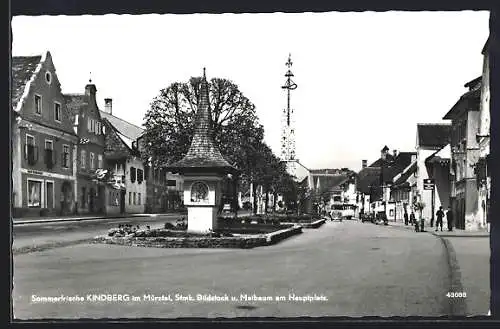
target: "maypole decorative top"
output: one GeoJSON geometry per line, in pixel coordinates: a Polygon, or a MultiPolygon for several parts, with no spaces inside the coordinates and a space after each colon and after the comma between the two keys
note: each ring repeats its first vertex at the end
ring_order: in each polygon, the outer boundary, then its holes
{"type": "Polygon", "coordinates": [[[238,173],[238,169],[232,166],[226,161],[213,141],[213,135],[211,114],[209,102],[209,95],[208,84],[206,78],[205,67],[203,70],[203,77],[201,81],[198,105],[198,109],[195,118],[195,126],[194,133],[189,150],[184,158],[167,167],[170,171],[182,173],[211,172],[238,173]]]}

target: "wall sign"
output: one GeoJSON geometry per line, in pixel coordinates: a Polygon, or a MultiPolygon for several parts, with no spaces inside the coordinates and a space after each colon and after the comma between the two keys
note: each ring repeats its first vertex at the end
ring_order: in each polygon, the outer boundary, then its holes
{"type": "Polygon", "coordinates": [[[433,190],[434,188],[435,183],[433,179],[424,179],[423,182],[423,186],[424,190],[433,190]]]}

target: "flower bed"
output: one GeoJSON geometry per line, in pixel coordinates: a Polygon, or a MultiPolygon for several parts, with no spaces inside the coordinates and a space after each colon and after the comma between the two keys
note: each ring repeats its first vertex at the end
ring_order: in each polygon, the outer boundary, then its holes
{"type": "Polygon", "coordinates": [[[229,232],[220,231],[207,233],[206,234],[162,229],[148,230],[137,230],[124,235],[120,233],[114,233],[110,230],[107,236],[100,236],[95,238],[94,243],[102,243],[135,246],[163,248],[251,248],[274,244],[293,235],[302,233],[302,227],[298,225],[277,226],[273,231],[266,234],[248,234],[239,236],[235,236],[229,232]]]}

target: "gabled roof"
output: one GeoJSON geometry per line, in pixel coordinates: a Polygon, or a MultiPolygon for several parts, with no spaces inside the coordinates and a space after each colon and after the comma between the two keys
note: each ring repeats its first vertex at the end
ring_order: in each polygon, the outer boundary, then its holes
{"type": "Polygon", "coordinates": [[[370,166],[363,169],[359,172],[357,180],[357,190],[365,194],[380,195],[379,187],[384,183],[394,182],[392,181],[397,175],[402,173],[412,162],[412,157],[416,155],[416,152],[400,152],[395,156],[392,155],[385,160],[379,159],[370,166]]]}
{"type": "Polygon", "coordinates": [[[378,159],[369,166],[370,167],[381,167],[388,164],[394,160],[394,156],[392,154],[388,153],[387,152],[385,159],[380,158],[378,159]]]}
{"type": "Polygon", "coordinates": [[[482,76],[480,76],[470,81],[465,84],[464,83],[464,87],[468,88],[472,88],[476,87],[480,84],[482,80],[482,76]]]}
{"type": "Polygon", "coordinates": [[[314,190],[319,193],[323,193],[338,189],[340,185],[349,179],[349,175],[343,174],[336,174],[334,175],[312,175],[313,177],[314,190]],[[319,190],[316,189],[318,183],[319,181],[319,190]]]}
{"type": "Polygon", "coordinates": [[[127,138],[135,141],[139,137],[141,136],[144,130],[137,126],[122,119],[100,110],[99,112],[102,119],[107,119],[110,124],[116,129],[116,131],[127,138]]]}
{"type": "Polygon", "coordinates": [[[450,142],[451,134],[451,124],[447,123],[418,123],[417,126],[418,146],[426,148],[441,148],[450,142]]]}
{"type": "Polygon", "coordinates": [[[481,92],[482,77],[479,77],[465,84],[465,88],[466,87],[472,88],[469,91],[465,92],[453,106],[446,114],[442,119],[453,119],[458,114],[463,112],[461,111],[479,111],[479,108],[481,92]]]}
{"type": "Polygon", "coordinates": [[[139,156],[139,150],[132,147],[132,144],[129,138],[120,133],[116,127],[107,119],[103,118],[102,123],[107,126],[105,137],[105,156],[110,159],[115,158],[127,157],[131,155],[134,156],[139,156]]]}
{"type": "Polygon", "coordinates": [[[397,187],[407,182],[408,178],[416,172],[417,168],[417,163],[415,160],[411,165],[404,170],[401,174],[394,182],[395,187],[397,187]]]}
{"type": "Polygon", "coordinates": [[[451,148],[450,144],[447,144],[447,145],[438,151],[437,151],[427,158],[426,158],[425,162],[427,163],[440,162],[445,162],[450,160],[452,156],[451,152],[451,148]]]}
{"type": "Polygon", "coordinates": [[[412,156],[416,155],[416,152],[400,152],[391,163],[387,166],[382,168],[383,171],[382,176],[382,182],[392,182],[395,176],[396,176],[402,172],[411,164],[412,160],[412,156]]]}
{"type": "Polygon", "coordinates": [[[12,75],[12,81],[11,92],[12,108],[18,112],[19,108],[22,104],[22,98],[27,97],[30,82],[34,80],[36,74],[40,68],[43,61],[45,56],[39,55],[37,56],[20,56],[12,57],[11,67],[12,75]]]}

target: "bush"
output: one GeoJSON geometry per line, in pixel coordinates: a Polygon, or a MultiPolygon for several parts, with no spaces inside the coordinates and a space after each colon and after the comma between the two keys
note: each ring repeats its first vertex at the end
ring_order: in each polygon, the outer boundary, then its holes
{"type": "Polygon", "coordinates": [[[166,224],[165,222],[164,229],[174,229],[175,227],[172,223],[168,222],[166,224]]]}
{"type": "Polygon", "coordinates": [[[246,210],[250,210],[252,209],[252,205],[251,202],[247,201],[243,203],[243,209],[246,210]]]}

